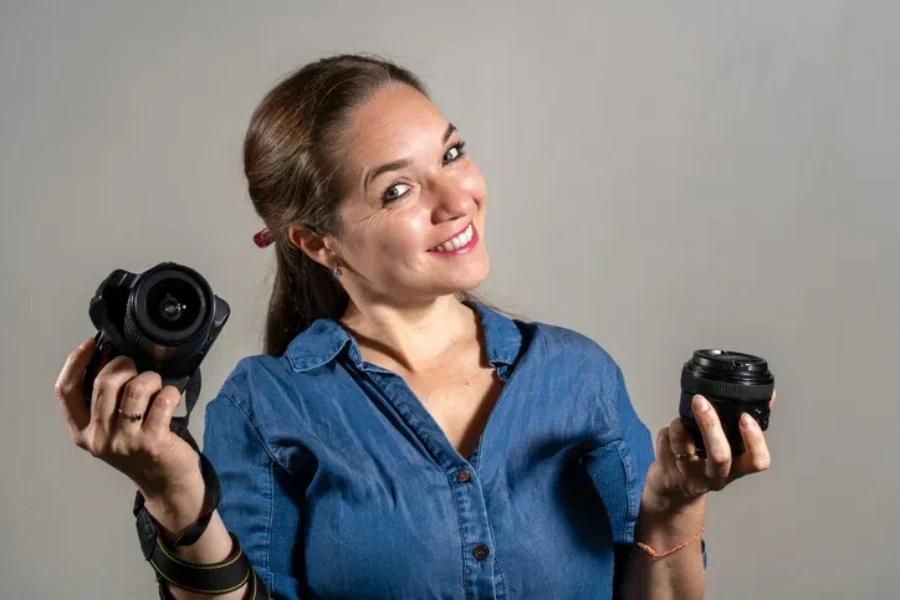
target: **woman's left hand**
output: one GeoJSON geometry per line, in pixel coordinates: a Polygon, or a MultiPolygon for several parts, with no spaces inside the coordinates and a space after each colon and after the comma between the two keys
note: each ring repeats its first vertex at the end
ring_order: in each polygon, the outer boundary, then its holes
{"type": "MultiPolygon", "coordinates": [[[[661,429],[657,436],[657,457],[649,469],[642,502],[642,510],[658,514],[676,511],[702,499],[708,492],[721,490],[735,480],[746,475],[763,471],[769,468],[771,459],[764,435],[757,422],[747,414],[741,415],[740,430],[746,451],[735,459],[716,412],[704,398],[695,395],[692,405],[695,417],[701,430],[706,450],[706,459],[697,455],[695,446],[688,430],[678,417],[669,426],[661,429]]],[[[774,404],[776,395],[773,391],[770,407],[774,404]]]]}

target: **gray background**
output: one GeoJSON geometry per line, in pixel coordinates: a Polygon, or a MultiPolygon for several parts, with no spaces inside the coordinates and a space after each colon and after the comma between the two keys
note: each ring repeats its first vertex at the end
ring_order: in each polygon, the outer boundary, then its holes
{"type": "MultiPolygon", "coordinates": [[[[278,77],[308,60],[339,51],[375,51],[409,66],[427,80],[441,109],[460,127],[488,181],[491,199],[487,240],[494,268],[484,290],[493,301],[529,317],[575,328],[602,343],[622,365],[638,411],[654,432],[675,416],[679,367],[695,347],[724,346],[762,354],[772,362],[780,397],[768,437],[775,461],[771,470],[710,497],[708,528],[710,598],[894,598],[900,581],[894,551],[898,537],[897,378],[900,156],[900,8],[896,3],[852,1],[662,2],[444,3],[440,2],[6,2],[0,10],[0,163],[2,266],[2,338],[0,598],[155,598],[151,571],[140,557],[130,511],[133,487],[124,477],[70,444],[52,385],[66,354],[93,330],[86,313],[89,296],[113,267],[140,271],[166,258],[194,266],[232,304],[233,316],[205,365],[205,403],[239,358],[260,351],[263,318],[274,266],[273,254],[253,247],[250,236],[261,226],[247,199],[239,148],[252,109],[278,77]]],[[[202,433],[202,404],[192,430],[202,433]]]]}

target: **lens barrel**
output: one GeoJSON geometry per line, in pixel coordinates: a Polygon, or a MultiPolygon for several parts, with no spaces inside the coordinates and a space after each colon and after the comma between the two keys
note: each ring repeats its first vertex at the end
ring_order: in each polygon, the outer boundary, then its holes
{"type": "Polygon", "coordinates": [[[208,283],[199,273],[187,267],[169,263],[161,265],[142,274],[130,293],[127,304],[124,325],[124,333],[128,341],[139,346],[158,360],[174,360],[189,357],[203,346],[213,321],[214,295],[208,283]]]}
{"type": "Polygon", "coordinates": [[[691,359],[684,364],[681,375],[681,395],[679,405],[679,414],[691,433],[699,454],[705,454],[705,446],[691,406],[692,397],[698,393],[708,399],[716,411],[731,446],[733,455],[742,454],[745,450],[738,425],[741,414],[747,412],[756,420],[764,431],[768,428],[770,415],[769,403],[774,389],[774,378],[765,359],[745,353],[718,349],[695,350],[691,359]]]}

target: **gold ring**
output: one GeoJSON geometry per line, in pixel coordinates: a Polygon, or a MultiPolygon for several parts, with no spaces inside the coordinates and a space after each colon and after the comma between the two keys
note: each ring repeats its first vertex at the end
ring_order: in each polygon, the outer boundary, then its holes
{"type": "Polygon", "coordinates": [[[692,452],[684,454],[675,455],[675,459],[677,460],[692,459],[692,460],[698,457],[698,455],[696,451],[692,451],[692,452]]]}

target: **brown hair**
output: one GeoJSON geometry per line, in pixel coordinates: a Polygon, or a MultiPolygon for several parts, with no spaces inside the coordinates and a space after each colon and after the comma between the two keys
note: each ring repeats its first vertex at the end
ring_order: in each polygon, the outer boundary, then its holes
{"type": "MultiPolygon", "coordinates": [[[[314,61],[292,73],[269,91],[253,113],[244,142],[244,166],[250,196],[256,211],[265,223],[275,244],[277,271],[268,310],[264,345],[266,354],[281,355],[293,338],[319,318],[339,319],[348,304],[348,295],[329,269],[310,258],[288,238],[289,226],[301,223],[321,234],[340,235],[338,209],[340,200],[347,192],[339,167],[343,134],[352,111],[364,103],[385,84],[396,82],[408,85],[428,96],[425,86],[413,73],[387,60],[368,56],[344,54],[314,61]]],[[[470,292],[458,292],[457,299],[484,303],[470,292]]]]}

